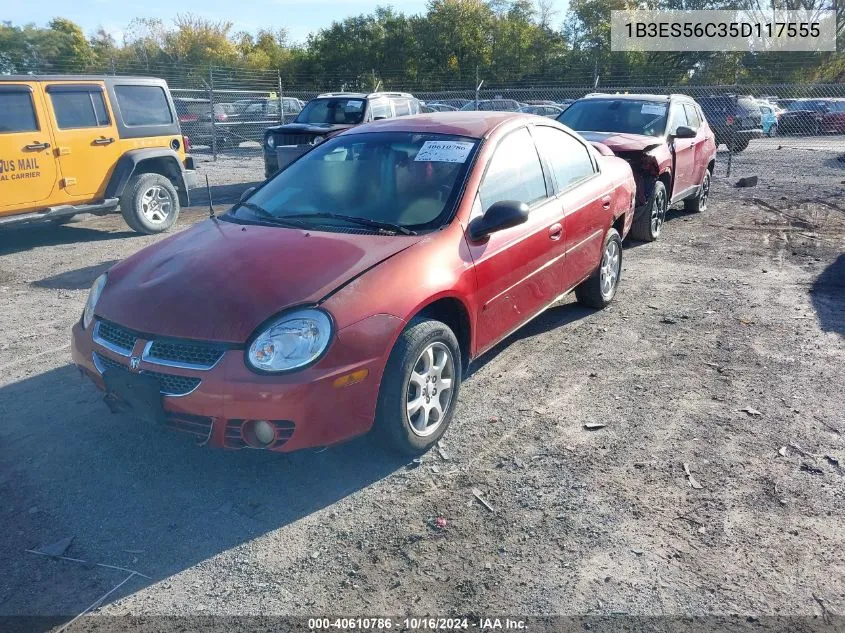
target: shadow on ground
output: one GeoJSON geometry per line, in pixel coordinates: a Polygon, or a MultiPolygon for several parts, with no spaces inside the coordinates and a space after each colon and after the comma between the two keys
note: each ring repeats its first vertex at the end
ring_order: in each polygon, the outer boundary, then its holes
{"type": "Polygon", "coordinates": [[[69,365],[0,388],[0,444],[3,454],[0,460],[0,518],[9,535],[0,546],[0,559],[6,561],[0,584],[0,614],[76,615],[127,575],[76,563],[37,556],[24,551],[74,536],[68,556],[135,569],[151,579],[137,577],[109,597],[107,603],[307,516],[389,475],[406,461],[385,453],[369,436],[319,453],[307,451],[286,455],[253,451],[229,452],[196,447],[193,440],[177,432],[144,425],[124,416],[110,414],[96,390],[69,365]]]}
{"type": "Polygon", "coordinates": [[[129,239],[139,235],[129,230],[117,232],[86,227],[83,222],[75,220],[68,224],[58,226],[49,223],[25,225],[0,229],[0,256],[29,250],[37,247],[68,245],[96,241],[129,239]]]}
{"type": "Polygon", "coordinates": [[[106,271],[120,260],[110,260],[102,263],[69,271],[41,279],[32,283],[32,285],[40,288],[51,289],[76,290],[86,289],[90,287],[100,274],[106,271]]]}
{"type": "Polygon", "coordinates": [[[821,329],[830,332],[836,332],[841,336],[845,337],[845,254],[840,254],[838,258],[822,272],[814,282],[811,289],[811,300],[818,317],[821,329]]]}
{"type": "MultiPolygon", "coordinates": [[[[262,181],[220,185],[211,185],[211,198],[216,208],[219,205],[231,205],[239,201],[240,197],[245,190],[251,187],[257,187],[262,181]]],[[[200,187],[191,191],[191,207],[207,207],[209,198],[208,193],[203,180],[200,187]]],[[[217,208],[218,213],[223,209],[217,208]]]]}

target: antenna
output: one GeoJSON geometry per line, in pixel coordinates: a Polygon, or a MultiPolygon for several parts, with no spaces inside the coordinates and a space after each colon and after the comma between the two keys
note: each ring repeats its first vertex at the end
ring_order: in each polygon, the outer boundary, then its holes
{"type": "Polygon", "coordinates": [[[212,195],[208,176],[206,173],[206,186],[208,195],[209,207],[209,217],[212,219],[216,219],[216,213],[214,209],[213,204],[212,195]]]}

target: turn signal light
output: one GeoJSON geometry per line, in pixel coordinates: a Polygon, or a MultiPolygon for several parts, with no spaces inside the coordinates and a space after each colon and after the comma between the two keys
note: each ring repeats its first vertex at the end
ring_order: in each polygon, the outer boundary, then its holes
{"type": "Polygon", "coordinates": [[[366,369],[362,369],[342,376],[334,380],[333,385],[336,388],[340,388],[345,387],[362,382],[368,375],[369,371],[366,369]]]}

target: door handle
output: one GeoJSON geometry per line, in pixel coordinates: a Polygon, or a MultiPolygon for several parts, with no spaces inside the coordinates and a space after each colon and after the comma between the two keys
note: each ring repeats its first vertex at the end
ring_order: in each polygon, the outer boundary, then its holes
{"type": "Polygon", "coordinates": [[[39,151],[50,148],[50,143],[44,142],[37,142],[24,146],[24,150],[35,151],[39,151]]]}
{"type": "Polygon", "coordinates": [[[115,140],[114,138],[110,138],[102,137],[98,139],[96,139],[91,143],[94,145],[108,145],[116,141],[115,140]]]}
{"type": "Polygon", "coordinates": [[[611,204],[611,197],[609,196],[604,196],[601,201],[602,201],[602,208],[606,210],[610,208],[611,204]]]}
{"type": "Polygon", "coordinates": [[[560,223],[556,223],[548,228],[549,234],[549,239],[556,241],[560,239],[562,235],[562,226],[560,223]]]}

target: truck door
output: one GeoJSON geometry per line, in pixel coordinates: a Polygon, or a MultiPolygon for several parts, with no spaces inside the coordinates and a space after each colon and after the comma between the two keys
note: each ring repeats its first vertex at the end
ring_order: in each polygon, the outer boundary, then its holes
{"type": "Polygon", "coordinates": [[[95,199],[103,193],[114,166],[119,158],[120,146],[114,117],[108,108],[103,83],[54,83],[46,82],[44,86],[47,104],[55,122],[56,151],[62,175],[60,185],[71,199],[95,199]]]}
{"type": "Polygon", "coordinates": [[[56,183],[56,161],[54,157],[50,123],[45,110],[41,91],[38,82],[7,83],[3,81],[0,85],[0,182],[0,215],[8,215],[33,210],[48,199],[56,183]]]}

